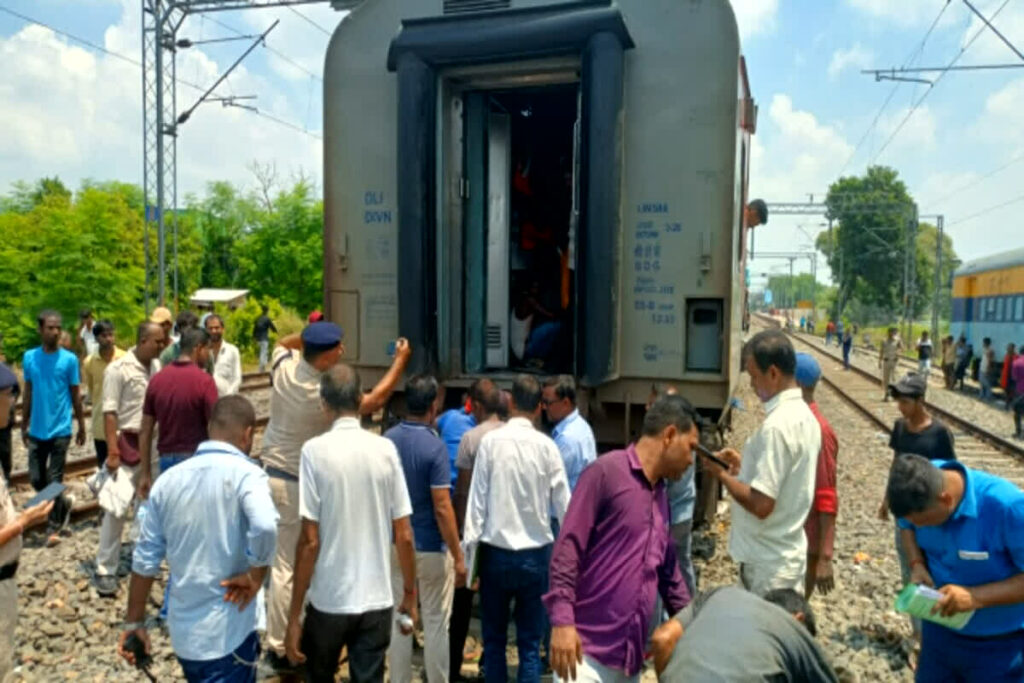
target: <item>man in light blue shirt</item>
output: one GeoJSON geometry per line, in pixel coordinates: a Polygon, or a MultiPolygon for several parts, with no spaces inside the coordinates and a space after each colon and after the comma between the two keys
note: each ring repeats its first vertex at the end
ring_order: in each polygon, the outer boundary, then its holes
{"type": "Polygon", "coordinates": [[[255,410],[246,398],[234,394],[218,400],[209,422],[209,440],[201,444],[191,458],[164,473],[156,482],[141,513],[141,534],[134,552],[127,616],[119,641],[119,653],[134,665],[134,656],[124,648],[127,637],[135,633],[149,652],[150,644],[144,621],[146,600],[165,556],[170,567],[169,614],[167,623],[173,648],[188,681],[255,682],[259,649],[256,606],[252,601],[261,587],[276,546],[278,514],[272,500],[267,475],[247,456],[253,444],[255,410]]]}
{"type": "Polygon", "coordinates": [[[560,375],[551,378],[545,383],[542,400],[548,419],[554,426],[551,435],[559,449],[565,468],[570,490],[574,490],[577,482],[584,469],[596,460],[597,456],[595,439],[591,427],[580,414],[576,405],[576,383],[571,375],[560,375]]]}
{"type": "Polygon", "coordinates": [[[965,467],[957,461],[928,460],[918,455],[899,454],[892,465],[887,490],[890,510],[897,519],[911,572],[911,582],[935,587],[942,595],[935,607],[944,616],[971,611],[975,612],[962,628],[956,631],[929,621],[923,622],[921,651],[916,676],[917,682],[946,681],[1024,681],[1024,491],[1002,478],[965,467]]]}

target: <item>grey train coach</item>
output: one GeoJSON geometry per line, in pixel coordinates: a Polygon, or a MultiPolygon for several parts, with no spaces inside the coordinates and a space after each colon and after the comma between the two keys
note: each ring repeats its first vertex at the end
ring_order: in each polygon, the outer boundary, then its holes
{"type": "Polygon", "coordinates": [[[395,337],[406,336],[414,346],[412,370],[436,372],[451,390],[485,375],[504,382],[520,372],[573,374],[584,388],[581,409],[591,414],[600,440],[615,442],[635,431],[653,384],[673,384],[708,415],[721,415],[738,376],[745,297],[743,220],[750,140],[757,119],[729,0],[625,0],[558,3],[538,0],[335,0],[336,6],[352,9],[333,33],[325,61],[325,311],[346,328],[347,357],[369,382],[384,373],[395,337]]]}

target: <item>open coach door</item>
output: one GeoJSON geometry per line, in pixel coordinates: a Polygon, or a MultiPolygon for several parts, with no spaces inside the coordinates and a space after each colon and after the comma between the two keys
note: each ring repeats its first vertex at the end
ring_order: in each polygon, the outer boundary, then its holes
{"type": "MultiPolygon", "coordinates": [[[[569,222],[569,267],[574,270],[575,298],[571,334],[565,337],[565,346],[575,348],[573,368],[586,385],[597,386],[616,375],[617,278],[616,263],[622,217],[621,187],[624,51],[635,47],[620,12],[608,2],[578,2],[522,9],[405,20],[389,49],[388,68],[398,75],[398,251],[399,331],[414,344],[413,371],[435,368],[448,349],[438,349],[439,339],[463,345],[464,370],[473,373],[507,365],[510,345],[509,262],[516,259],[504,250],[509,246],[508,175],[517,171],[508,163],[509,139],[515,145],[515,111],[507,118],[493,112],[487,86],[478,86],[464,98],[462,173],[469,189],[463,203],[462,267],[458,274],[464,278],[461,301],[445,304],[460,307],[464,324],[451,334],[439,334],[438,297],[438,231],[437,189],[446,171],[437,159],[439,85],[455,70],[485,66],[493,77],[512,75],[524,82],[544,73],[530,71],[535,64],[558,59],[575,61],[579,76],[573,99],[572,155],[572,207],[569,222]]],[[[550,91],[537,97],[557,99],[550,91]]]]}

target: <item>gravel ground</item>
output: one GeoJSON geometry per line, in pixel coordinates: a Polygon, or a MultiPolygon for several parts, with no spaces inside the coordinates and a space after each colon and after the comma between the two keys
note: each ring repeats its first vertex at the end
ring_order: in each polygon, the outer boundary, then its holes
{"type": "MultiPolygon", "coordinates": [[[[835,428],[840,441],[839,468],[840,509],[834,562],[837,576],[837,590],[826,597],[816,595],[812,601],[819,623],[819,639],[845,680],[876,681],[912,681],[906,654],[912,649],[909,624],[892,610],[892,600],[900,586],[898,563],[893,548],[891,522],[879,522],[874,516],[885,482],[889,457],[885,436],[873,429],[825,386],[819,392],[818,401],[835,428]]],[[[93,560],[98,541],[97,519],[86,519],[74,524],[72,536],[52,550],[41,547],[42,535],[29,534],[18,574],[20,619],[16,636],[20,681],[81,680],[85,681],[142,680],[116,657],[115,644],[126,601],[126,580],[115,599],[100,598],[91,584],[93,560]]],[[[724,510],[709,531],[717,549],[709,560],[697,559],[701,589],[736,582],[736,567],[727,556],[728,512],[724,510]]],[[[763,418],[763,412],[744,375],[736,394],[746,409],[736,412],[728,443],[739,448],[763,418]]],[[[155,626],[151,631],[155,656],[154,672],[158,680],[183,680],[164,631],[155,626]]],[[[151,597],[150,615],[154,615],[162,597],[163,583],[158,581],[151,597]]],[[[129,566],[128,545],[122,554],[122,569],[126,574],[129,566]]],[[[649,670],[642,678],[646,683],[655,679],[649,670]]]]}

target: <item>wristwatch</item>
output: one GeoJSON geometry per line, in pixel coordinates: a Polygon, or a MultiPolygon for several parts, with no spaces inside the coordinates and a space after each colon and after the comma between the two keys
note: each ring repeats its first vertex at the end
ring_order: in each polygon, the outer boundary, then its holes
{"type": "Polygon", "coordinates": [[[123,622],[121,629],[123,631],[133,631],[146,628],[144,622],[139,621],[137,622],[123,622]]]}

